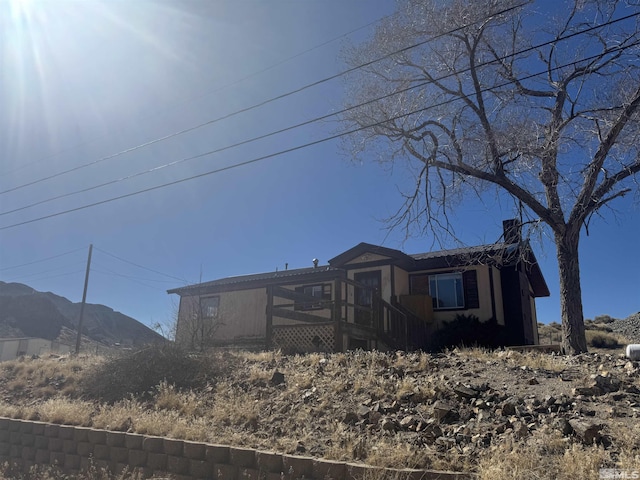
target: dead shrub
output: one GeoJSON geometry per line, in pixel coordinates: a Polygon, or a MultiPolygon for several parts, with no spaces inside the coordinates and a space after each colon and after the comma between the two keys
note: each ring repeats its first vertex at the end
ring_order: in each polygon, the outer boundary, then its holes
{"type": "Polygon", "coordinates": [[[155,392],[155,388],[163,381],[179,390],[198,390],[214,383],[224,369],[221,365],[229,365],[227,361],[220,361],[212,356],[193,355],[173,344],[162,344],[148,347],[107,361],[100,365],[86,371],[79,384],[79,388],[85,396],[112,404],[120,400],[133,396],[139,399],[151,399],[155,392]]]}
{"type": "Polygon", "coordinates": [[[621,347],[617,337],[606,332],[602,331],[594,331],[586,330],[585,332],[588,345],[595,348],[609,349],[613,349],[621,347]]]}

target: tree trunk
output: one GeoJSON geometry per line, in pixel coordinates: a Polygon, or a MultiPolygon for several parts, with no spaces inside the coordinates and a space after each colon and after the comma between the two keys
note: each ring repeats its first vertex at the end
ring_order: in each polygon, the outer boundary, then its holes
{"type": "Polygon", "coordinates": [[[579,231],[575,232],[570,228],[563,234],[556,234],[556,242],[560,284],[560,295],[563,338],[562,345],[565,353],[573,355],[587,351],[582,304],[578,250],[579,240],[579,231]]]}

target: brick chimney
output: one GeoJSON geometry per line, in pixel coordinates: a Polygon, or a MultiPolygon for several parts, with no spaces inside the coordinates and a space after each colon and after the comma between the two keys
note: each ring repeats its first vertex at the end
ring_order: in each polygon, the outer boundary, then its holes
{"type": "Polygon", "coordinates": [[[507,244],[519,243],[521,240],[521,225],[517,219],[509,219],[503,221],[503,229],[504,243],[507,244]]]}

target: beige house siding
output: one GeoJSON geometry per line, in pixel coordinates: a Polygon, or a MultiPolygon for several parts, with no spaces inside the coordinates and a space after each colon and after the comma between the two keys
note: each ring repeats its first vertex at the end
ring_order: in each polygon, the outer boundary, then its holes
{"type": "Polygon", "coordinates": [[[403,269],[396,266],[391,266],[394,270],[393,275],[395,283],[394,287],[395,295],[399,297],[401,295],[408,295],[410,290],[409,283],[409,273],[403,269]]]}
{"type": "Polygon", "coordinates": [[[194,330],[194,323],[189,320],[197,317],[199,310],[199,298],[219,297],[218,318],[219,325],[215,330],[213,341],[225,341],[241,339],[264,338],[266,334],[266,305],[267,297],[265,287],[255,289],[241,290],[201,296],[185,296],[181,298],[179,319],[176,340],[181,343],[190,343],[190,337],[198,335],[194,330]]]}
{"type": "MultiPolygon", "coordinates": [[[[177,340],[188,344],[189,326],[198,315],[200,298],[215,297],[219,302],[208,302],[205,306],[215,317],[210,323],[221,322],[212,343],[277,345],[308,351],[340,350],[344,348],[368,348],[383,348],[385,343],[393,348],[411,348],[407,338],[410,330],[415,349],[428,344],[429,336],[459,315],[473,315],[483,322],[495,318],[498,325],[506,326],[508,316],[521,316],[521,324],[509,329],[509,342],[536,341],[529,332],[536,332],[535,297],[550,295],[531,251],[521,245],[510,245],[509,253],[505,245],[488,245],[469,250],[487,252],[486,263],[473,263],[464,256],[464,250],[411,255],[395,250],[365,243],[361,243],[330,260],[328,265],[226,278],[168,291],[181,295],[177,340]],[[411,292],[412,276],[462,272],[465,300],[452,303],[463,308],[432,310],[432,300],[428,293],[432,286],[424,277],[415,292],[411,292]],[[519,273],[510,256],[513,248],[521,248],[531,259],[532,270],[525,275],[519,273]],[[321,284],[323,305],[301,294],[302,287],[321,284]],[[371,287],[376,284],[379,277],[379,297],[371,295],[371,287]],[[361,293],[356,279],[368,286],[361,293]],[[496,265],[489,260],[491,255],[496,255],[496,265]],[[500,264],[499,260],[504,257],[510,263],[500,264]],[[206,296],[198,297],[204,292],[212,292],[206,296]],[[402,314],[403,308],[413,313],[402,314]],[[402,305],[395,308],[395,300],[402,305]]],[[[443,283],[441,288],[450,289],[452,284],[443,283]]]]}

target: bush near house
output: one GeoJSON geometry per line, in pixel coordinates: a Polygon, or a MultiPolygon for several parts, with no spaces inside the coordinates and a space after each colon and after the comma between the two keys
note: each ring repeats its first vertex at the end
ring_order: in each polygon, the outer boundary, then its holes
{"type": "Polygon", "coordinates": [[[453,321],[448,322],[439,330],[435,333],[431,346],[431,351],[441,351],[447,348],[451,348],[459,346],[494,348],[504,345],[506,342],[506,335],[505,328],[497,324],[496,319],[491,319],[487,321],[481,322],[478,317],[474,315],[458,314],[453,321]]]}

